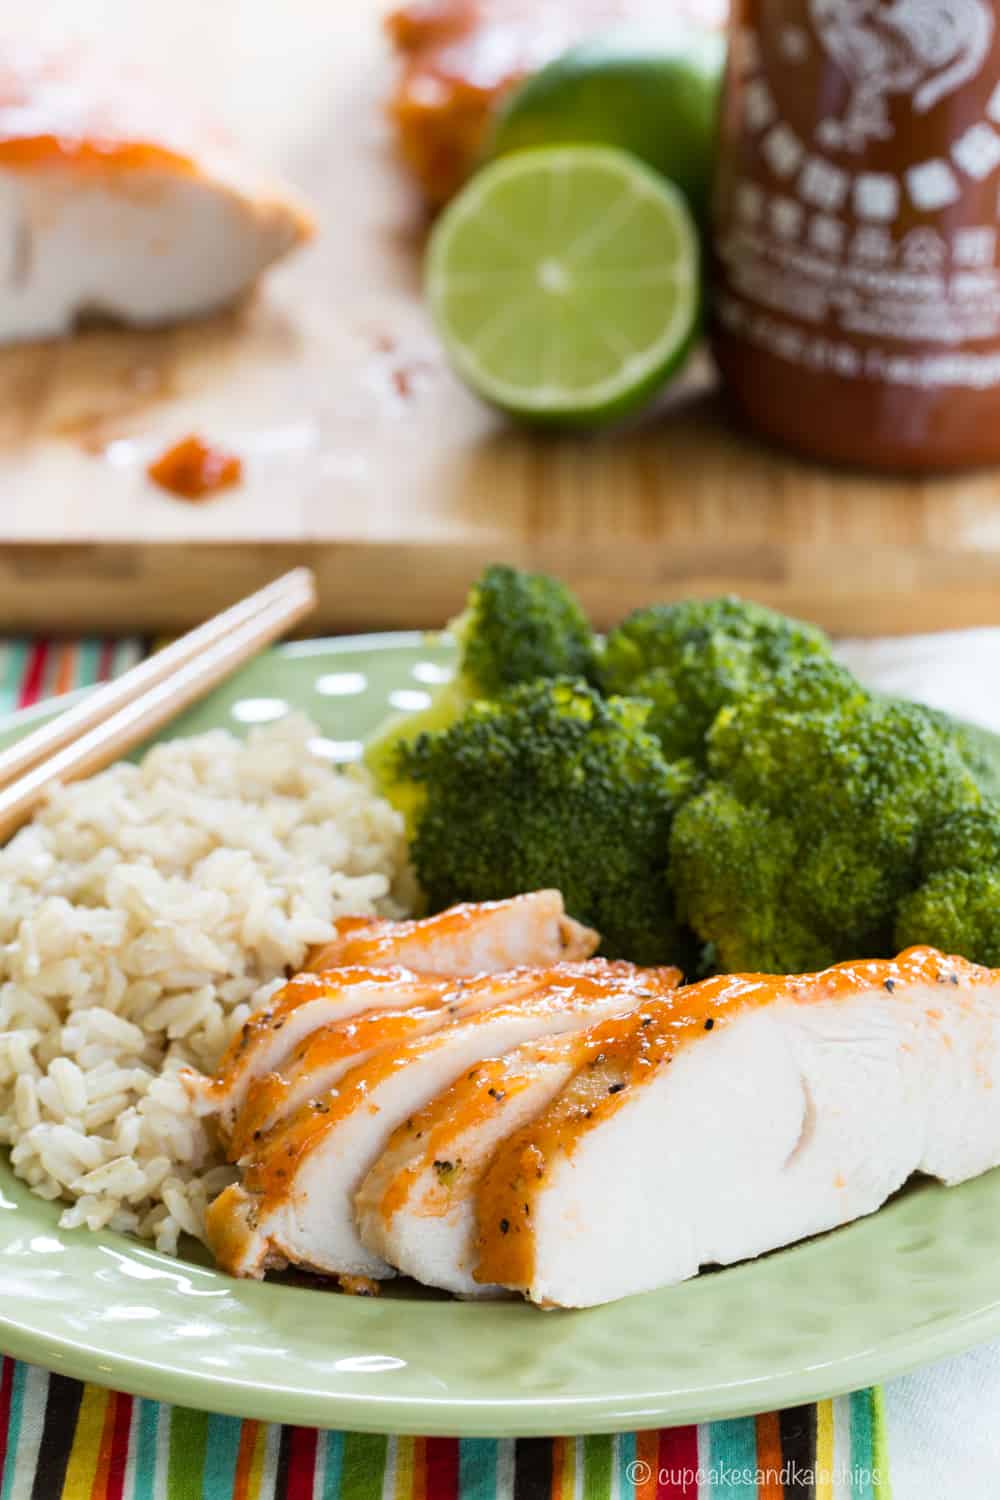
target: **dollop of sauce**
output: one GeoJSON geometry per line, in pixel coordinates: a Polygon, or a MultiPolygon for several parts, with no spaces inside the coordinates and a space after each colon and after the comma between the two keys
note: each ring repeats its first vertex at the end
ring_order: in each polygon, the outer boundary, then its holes
{"type": "Polygon", "coordinates": [[[190,435],[169,449],[148,466],[147,472],[151,480],[161,488],[178,497],[193,502],[202,501],[221,491],[239,485],[243,475],[243,462],[239,456],[209,445],[197,435],[190,435]]]}
{"type": "MultiPolygon", "coordinates": [[[[389,107],[398,132],[400,153],[433,204],[444,203],[478,164],[494,112],[518,83],[585,38],[625,23],[663,25],[663,0],[411,0],[396,7],[386,21],[389,35],[406,62],[389,107]]],[[[674,0],[670,8],[695,21],[718,25],[724,18],[723,0],[674,0]]]]}
{"type": "Polygon", "coordinates": [[[375,1298],[380,1295],[381,1288],[379,1283],[371,1278],[362,1276],[342,1275],[337,1278],[342,1293],[350,1296],[375,1298]]]}

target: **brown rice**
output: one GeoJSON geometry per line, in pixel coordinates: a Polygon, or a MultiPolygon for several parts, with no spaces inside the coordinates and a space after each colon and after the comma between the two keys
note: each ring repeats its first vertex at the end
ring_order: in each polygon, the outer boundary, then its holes
{"type": "Polygon", "coordinates": [[[57,790],[37,818],[0,851],[0,1142],[10,1146],[12,1169],[44,1198],[69,1200],[60,1223],[135,1232],[173,1253],[181,1231],[201,1236],[205,1205],[232,1175],[220,1159],[177,1074],[186,1065],[211,1072],[228,1040],[254,1007],[303,962],[308,946],[330,939],[332,919],[349,912],[398,914],[406,905],[408,879],[402,822],[359,770],[340,772],[309,753],[316,729],[296,716],[252,733],[245,743],[222,731],[157,745],[139,765],[121,764],[89,781],[57,790]]]}

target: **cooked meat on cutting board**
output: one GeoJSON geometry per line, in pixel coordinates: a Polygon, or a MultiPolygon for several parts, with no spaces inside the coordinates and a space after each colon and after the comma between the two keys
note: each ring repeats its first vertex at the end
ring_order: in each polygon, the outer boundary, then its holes
{"type": "Polygon", "coordinates": [[[52,55],[26,48],[6,52],[0,71],[0,343],[69,333],[81,319],[98,315],[141,327],[163,324],[222,308],[248,289],[268,266],[310,237],[313,227],[307,210],[290,190],[264,180],[240,162],[222,133],[179,100],[159,100],[145,78],[105,68],[92,57],[75,53],[52,55]]]}

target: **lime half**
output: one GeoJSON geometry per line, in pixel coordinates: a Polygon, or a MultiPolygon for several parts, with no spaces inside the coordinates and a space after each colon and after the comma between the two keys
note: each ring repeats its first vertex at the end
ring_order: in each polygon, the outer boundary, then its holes
{"type": "Polygon", "coordinates": [[[502,159],[481,171],[442,215],[432,236],[427,265],[428,296],[436,325],[457,373],[484,399],[521,419],[563,425],[588,425],[615,420],[635,410],[680,367],[695,338],[700,300],[700,257],[697,230],[681,191],[629,154],[604,147],[564,146],[525,151],[502,159]]]}

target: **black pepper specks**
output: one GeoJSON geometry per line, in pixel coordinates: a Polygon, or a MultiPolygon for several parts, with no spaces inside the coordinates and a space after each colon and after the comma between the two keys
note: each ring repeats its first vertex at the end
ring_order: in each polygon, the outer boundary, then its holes
{"type": "Polygon", "coordinates": [[[499,1102],[505,1097],[505,1092],[494,1087],[490,1087],[488,1091],[488,1096],[499,1102]]]}
{"type": "Polygon", "coordinates": [[[884,982],[883,988],[890,994],[894,993],[896,986],[896,981],[891,978],[887,978],[884,982]]]}
{"type": "Polygon", "coordinates": [[[614,1095],[623,1091],[625,1087],[624,1082],[618,1082],[610,1086],[608,1090],[609,1095],[614,1095]]]}
{"type": "Polygon", "coordinates": [[[714,1027],[715,1022],[713,1018],[709,1017],[704,1021],[704,1031],[711,1031],[714,1027]]]}
{"type": "Polygon", "coordinates": [[[500,1220],[499,1226],[501,1234],[505,1235],[509,1233],[510,1227],[510,1223],[508,1219],[504,1218],[500,1220]]]}

